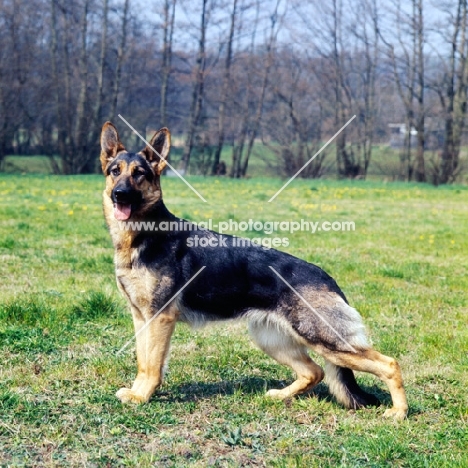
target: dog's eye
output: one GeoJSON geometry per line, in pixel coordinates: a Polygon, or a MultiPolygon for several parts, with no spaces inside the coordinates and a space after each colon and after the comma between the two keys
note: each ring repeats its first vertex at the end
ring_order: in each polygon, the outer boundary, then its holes
{"type": "Polygon", "coordinates": [[[119,168],[114,168],[110,171],[113,176],[117,176],[121,173],[120,172],[119,168]]]}
{"type": "Polygon", "coordinates": [[[146,175],[145,171],[141,170],[136,170],[134,173],[134,177],[139,177],[144,176],[146,175]]]}

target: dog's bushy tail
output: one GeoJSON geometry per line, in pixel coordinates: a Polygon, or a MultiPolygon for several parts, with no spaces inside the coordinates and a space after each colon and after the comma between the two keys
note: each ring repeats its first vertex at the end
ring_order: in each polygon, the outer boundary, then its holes
{"type": "Polygon", "coordinates": [[[334,396],[339,403],[343,404],[346,408],[353,409],[358,409],[367,406],[377,406],[381,403],[375,396],[368,393],[361,389],[357,383],[354,374],[352,370],[348,368],[337,366],[326,359],[325,364],[325,381],[328,385],[330,393],[334,396]]]}

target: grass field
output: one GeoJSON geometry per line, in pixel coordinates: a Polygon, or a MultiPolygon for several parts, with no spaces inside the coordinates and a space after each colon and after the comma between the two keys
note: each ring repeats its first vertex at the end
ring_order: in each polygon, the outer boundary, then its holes
{"type": "Polygon", "coordinates": [[[265,398],[265,389],[286,385],[294,378],[288,369],[281,367],[253,346],[243,323],[231,323],[194,331],[180,324],[174,336],[169,370],[164,386],[146,406],[123,406],[114,396],[116,390],[132,382],[136,368],[134,348],[116,357],[116,353],[132,335],[131,318],[114,282],[112,246],[103,221],[100,198],[105,180],[97,176],[71,177],[0,175],[0,466],[39,466],[238,467],[243,466],[292,467],[468,467],[468,257],[468,187],[435,188],[421,185],[295,180],[273,203],[266,202],[283,184],[278,180],[189,179],[210,203],[202,203],[179,179],[163,179],[166,204],[175,214],[195,221],[236,219],[277,220],[354,221],[354,232],[274,233],[290,240],[286,251],[319,265],[335,277],[353,305],[362,313],[375,348],[400,360],[410,405],[409,420],[398,423],[381,418],[390,403],[388,392],[381,382],[366,374],[358,374],[359,383],[382,400],[384,406],[355,412],[346,410],[331,399],[323,382],[310,394],[283,403],[265,398]]]}

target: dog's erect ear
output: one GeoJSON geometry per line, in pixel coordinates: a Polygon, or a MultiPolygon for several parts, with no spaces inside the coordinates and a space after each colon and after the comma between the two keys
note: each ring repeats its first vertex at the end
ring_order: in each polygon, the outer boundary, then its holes
{"type": "Polygon", "coordinates": [[[100,141],[101,143],[101,152],[100,159],[102,167],[103,173],[110,161],[114,159],[119,151],[121,151],[125,149],[119,138],[119,136],[116,127],[109,121],[104,124],[102,128],[100,141]]]}
{"type": "Polygon", "coordinates": [[[160,175],[166,165],[167,158],[170,150],[171,138],[169,130],[165,127],[154,134],[150,142],[150,145],[145,147],[141,152],[151,164],[157,174],[160,175]]]}

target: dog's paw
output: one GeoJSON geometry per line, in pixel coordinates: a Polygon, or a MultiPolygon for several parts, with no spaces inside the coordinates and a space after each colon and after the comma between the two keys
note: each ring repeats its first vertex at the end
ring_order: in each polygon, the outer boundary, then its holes
{"type": "Polygon", "coordinates": [[[130,389],[123,387],[125,388],[122,388],[116,392],[116,397],[123,403],[144,403],[148,400],[143,397],[143,396],[136,393],[130,389]]]}
{"type": "Polygon", "coordinates": [[[272,389],[266,392],[266,396],[270,398],[283,400],[292,397],[292,396],[289,392],[285,392],[283,388],[283,390],[276,389],[272,389]]]}
{"type": "Polygon", "coordinates": [[[407,416],[407,409],[393,408],[388,408],[384,413],[383,417],[388,418],[392,418],[399,421],[404,420],[407,416]]]}

